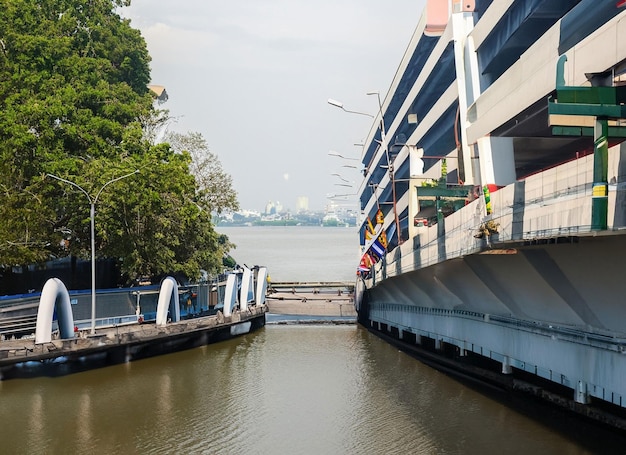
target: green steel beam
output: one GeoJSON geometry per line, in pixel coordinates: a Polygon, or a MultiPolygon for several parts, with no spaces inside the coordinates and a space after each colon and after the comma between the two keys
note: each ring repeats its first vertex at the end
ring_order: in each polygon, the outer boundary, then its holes
{"type": "Polygon", "coordinates": [[[553,126],[553,133],[578,136],[583,135],[590,135],[592,129],[594,140],[594,153],[592,199],[592,212],[591,229],[595,231],[608,229],[608,143],[610,137],[626,137],[624,127],[609,128],[608,124],[609,120],[626,118],[626,87],[565,86],[564,67],[567,57],[562,54],[557,62],[556,79],[557,102],[548,99],[548,115],[563,115],[570,116],[575,115],[591,117],[595,117],[595,125],[593,129],[580,126],[553,126]]]}
{"type": "Polygon", "coordinates": [[[592,104],[601,105],[616,105],[624,103],[626,99],[626,87],[608,86],[581,86],[577,87],[565,87],[557,88],[557,98],[560,103],[592,104]]]}
{"type": "MultiPolygon", "coordinates": [[[[579,136],[594,137],[594,128],[590,127],[564,126],[553,126],[552,131],[553,135],[566,136],[579,136]]],[[[608,126],[608,138],[626,138],[626,127],[614,127],[608,126]]]]}
{"type": "Polygon", "coordinates": [[[474,188],[471,186],[462,186],[454,188],[450,188],[432,187],[425,186],[423,187],[417,187],[417,191],[418,197],[438,197],[436,196],[447,198],[466,198],[468,194],[474,188]]]}
{"type": "Polygon", "coordinates": [[[555,102],[548,100],[548,113],[556,115],[577,115],[601,117],[609,119],[619,119],[626,118],[626,105],[616,105],[594,104],[576,103],[578,104],[555,102]]]}

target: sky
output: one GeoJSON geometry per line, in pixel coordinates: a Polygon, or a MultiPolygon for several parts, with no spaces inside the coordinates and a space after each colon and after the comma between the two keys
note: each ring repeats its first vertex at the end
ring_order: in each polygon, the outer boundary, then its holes
{"type": "Polygon", "coordinates": [[[131,19],[131,26],[141,31],[150,52],[152,84],[164,85],[170,99],[160,107],[169,110],[172,118],[169,129],[180,133],[199,132],[230,175],[242,209],[263,211],[268,201],[279,202],[286,209],[295,210],[298,196],[308,197],[310,210],[323,210],[330,202],[357,207],[355,193],[361,177],[357,169],[346,167],[359,162],[328,155],[331,150],[348,158],[359,158],[363,147],[355,146],[366,139],[373,121],[365,115],[350,114],[328,104],[329,98],[341,101],[346,109],[375,115],[379,110],[376,96],[366,96],[367,92],[378,91],[385,97],[420,17],[425,0],[319,0],[312,2],[292,0],[132,0],[131,6],[121,10],[121,16],[131,19]]]}

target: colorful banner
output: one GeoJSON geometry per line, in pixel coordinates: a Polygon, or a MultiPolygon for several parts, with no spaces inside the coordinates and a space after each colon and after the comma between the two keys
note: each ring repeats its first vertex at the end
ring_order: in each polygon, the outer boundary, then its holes
{"type": "Polygon", "coordinates": [[[484,199],[485,197],[486,214],[489,215],[492,213],[492,209],[490,197],[490,192],[488,186],[483,186],[484,199]]]}

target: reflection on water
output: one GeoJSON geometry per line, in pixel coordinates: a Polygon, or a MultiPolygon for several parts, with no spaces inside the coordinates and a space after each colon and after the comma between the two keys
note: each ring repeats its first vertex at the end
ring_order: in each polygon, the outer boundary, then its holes
{"type": "Polygon", "coordinates": [[[77,413],[76,420],[81,423],[76,428],[75,439],[78,447],[84,447],[88,445],[90,440],[94,437],[91,423],[92,417],[92,402],[90,394],[85,389],[77,396],[77,413]]]}
{"type": "Polygon", "coordinates": [[[233,340],[188,351],[64,377],[6,381],[0,384],[2,453],[110,453],[339,454],[385,453],[578,454],[594,453],[561,434],[433,370],[378,339],[359,326],[270,326],[233,340]]]}

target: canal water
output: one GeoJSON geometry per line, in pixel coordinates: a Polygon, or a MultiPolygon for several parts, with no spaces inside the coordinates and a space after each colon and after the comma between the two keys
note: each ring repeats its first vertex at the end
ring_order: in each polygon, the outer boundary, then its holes
{"type": "MultiPolygon", "coordinates": [[[[531,454],[557,454],[624,453],[625,444],[608,433],[593,430],[546,409],[527,408],[495,393],[464,384],[426,366],[356,325],[268,325],[260,330],[232,340],[178,353],[57,378],[40,378],[0,382],[0,441],[2,453],[19,454],[127,453],[132,454],[531,454]]],[[[280,280],[301,279],[289,274],[289,267],[274,273],[280,280]]],[[[303,261],[309,268],[311,281],[321,265],[303,261]]],[[[249,261],[268,264],[275,260],[268,256],[266,261],[249,261]]],[[[332,247],[325,258],[333,262],[332,247]]],[[[311,244],[304,239],[288,242],[311,244]]]]}

